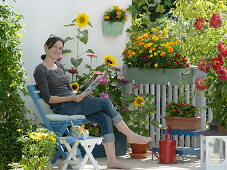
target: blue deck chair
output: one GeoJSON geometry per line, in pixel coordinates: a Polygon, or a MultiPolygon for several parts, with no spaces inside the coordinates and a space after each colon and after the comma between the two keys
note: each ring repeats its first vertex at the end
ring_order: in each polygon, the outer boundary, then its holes
{"type": "MultiPolygon", "coordinates": [[[[72,116],[53,114],[46,114],[44,110],[40,101],[42,98],[38,89],[37,85],[28,85],[27,88],[32,99],[40,115],[42,120],[44,123],[44,127],[51,131],[52,131],[58,134],[59,137],[66,136],[70,136],[71,134],[69,127],[70,127],[73,125],[80,125],[83,123],[88,123],[89,121],[82,115],[72,115],[72,116]]],[[[67,153],[63,151],[65,147],[59,143],[57,143],[57,146],[58,150],[51,162],[52,164],[56,163],[57,159],[61,157],[64,161],[67,157],[67,153]]]]}

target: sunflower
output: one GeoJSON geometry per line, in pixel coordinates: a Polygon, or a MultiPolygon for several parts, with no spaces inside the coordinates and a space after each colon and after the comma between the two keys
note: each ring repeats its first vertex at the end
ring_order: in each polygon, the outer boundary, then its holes
{"type": "Polygon", "coordinates": [[[143,97],[139,96],[137,96],[134,101],[133,103],[134,105],[139,107],[143,105],[142,104],[146,101],[145,100],[143,97]]]}
{"type": "Polygon", "coordinates": [[[73,90],[78,91],[80,86],[79,85],[77,82],[72,82],[71,84],[70,82],[70,86],[71,86],[73,90]]]}
{"type": "Polygon", "coordinates": [[[89,16],[87,14],[83,13],[79,14],[78,14],[76,18],[76,22],[79,28],[80,27],[81,28],[87,26],[89,22],[89,16]]]}
{"type": "Polygon", "coordinates": [[[115,58],[111,56],[105,56],[104,59],[104,63],[105,65],[114,66],[118,64],[116,61],[116,58],[115,58]]]}

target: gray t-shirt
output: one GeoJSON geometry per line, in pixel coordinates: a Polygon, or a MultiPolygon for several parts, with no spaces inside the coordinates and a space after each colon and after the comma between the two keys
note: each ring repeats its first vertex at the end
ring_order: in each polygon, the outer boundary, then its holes
{"type": "Polygon", "coordinates": [[[39,64],[36,68],[33,74],[34,77],[40,91],[40,93],[45,102],[51,107],[49,108],[51,108],[57,104],[49,103],[50,96],[60,96],[58,97],[65,96],[69,96],[73,95],[68,81],[68,77],[65,74],[63,66],[59,63],[55,63],[57,64],[57,69],[55,70],[50,70],[45,66],[43,64],[39,64]]]}

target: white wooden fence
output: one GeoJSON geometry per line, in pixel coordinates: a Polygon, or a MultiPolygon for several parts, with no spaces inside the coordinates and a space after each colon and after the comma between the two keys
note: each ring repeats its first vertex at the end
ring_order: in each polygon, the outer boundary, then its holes
{"type": "MultiPolygon", "coordinates": [[[[154,101],[156,108],[156,114],[153,115],[153,118],[165,126],[165,118],[164,120],[165,112],[165,106],[172,101],[177,103],[180,93],[185,93],[186,101],[186,102],[196,106],[200,108],[200,112],[198,116],[202,117],[201,118],[201,130],[205,130],[207,121],[210,122],[212,119],[212,114],[211,110],[207,110],[203,108],[206,104],[205,99],[202,94],[197,96],[193,95],[194,89],[195,89],[195,85],[194,84],[190,85],[186,85],[184,89],[178,89],[178,86],[165,85],[153,84],[141,84],[138,82],[132,82],[140,85],[140,88],[133,92],[137,95],[146,93],[151,94],[155,96],[154,101]],[[191,103],[189,102],[190,97],[192,97],[191,103]]],[[[151,144],[155,146],[159,143],[158,141],[163,139],[163,135],[160,128],[155,128],[154,126],[150,125],[151,126],[146,127],[150,129],[150,136],[153,140],[153,144],[151,144]]],[[[196,140],[189,137],[179,136],[179,137],[175,135],[173,139],[179,139],[175,141],[182,141],[177,143],[177,146],[185,147],[189,147],[191,146],[192,140],[196,140]]],[[[195,69],[193,79],[201,75],[201,74],[202,73],[195,69]]],[[[130,83],[128,87],[128,93],[132,92],[132,83],[130,83]]],[[[192,142],[194,142],[199,141],[197,140],[192,142]]]]}

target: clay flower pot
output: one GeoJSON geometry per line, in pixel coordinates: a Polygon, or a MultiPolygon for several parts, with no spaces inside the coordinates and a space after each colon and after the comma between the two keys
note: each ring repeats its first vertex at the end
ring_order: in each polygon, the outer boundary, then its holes
{"type": "Polygon", "coordinates": [[[131,145],[132,153],[130,153],[131,158],[139,158],[137,159],[146,158],[148,156],[147,149],[147,145],[149,144],[138,144],[132,143],[134,144],[129,144],[131,145]]]}
{"type": "Polygon", "coordinates": [[[189,118],[173,116],[165,116],[166,126],[170,126],[172,129],[179,130],[199,130],[201,125],[200,126],[201,122],[201,118],[199,117],[195,117],[189,118]]]}

